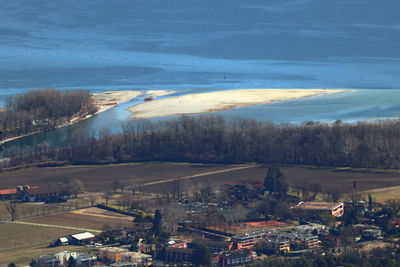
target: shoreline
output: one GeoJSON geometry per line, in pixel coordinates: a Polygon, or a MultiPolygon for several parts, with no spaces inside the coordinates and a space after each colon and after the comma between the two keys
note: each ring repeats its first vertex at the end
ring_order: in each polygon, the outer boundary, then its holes
{"type": "Polygon", "coordinates": [[[184,95],[166,98],[143,103],[127,108],[128,111],[132,112],[131,118],[149,118],[171,116],[207,113],[227,110],[235,108],[252,106],[264,104],[270,104],[274,102],[281,101],[312,97],[327,94],[332,94],[344,92],[352,92],[357,91],[352,89],[238,89],[232,90],[222,91],[184,95]]]}
{"type": "Polygon", "coordinates": [[[130,101],[140,96],[145,95],[150,95],[154,97],[159,97],[164,96],[175,93],[175,91],[159,90],[138,91],[134,90],[127,90],[123,91],[107,91],[100,93],[93,94],[93,98],[96,106],[98,107],[98,111],[96,113],[82,117],[74,117],[69,121],[50,129],[44,131],[34,132],[24,135],[7,138],[7,139],[0,141],[0,146],[12,141],[25,137],[41,133],[55,129],[60,128],[67,127],[93,117],[103,112],[115,107],[119,105],[130,101]]]}

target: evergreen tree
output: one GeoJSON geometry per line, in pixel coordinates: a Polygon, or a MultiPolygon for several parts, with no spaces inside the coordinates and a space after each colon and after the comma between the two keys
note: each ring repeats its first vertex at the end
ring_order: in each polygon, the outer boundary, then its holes
{"type": "Polygon", "coordinates": [[[70,256],[67,263],[67,267],[76,267],[77,265],[76,260],[71,256],[70,256]]]}
{"type": "Polygon", "coordinates": [[[160,211],[160,210],[157,209],[154,216],[153,221],[153,227],[152,229],[155,234],[158,235],[161,233],[162,227],[162,215],[160,211]]]}
{"type": "Polygon", "coordinates": [[[368,208],[371,212],[373,209],[373,200],[371,195],[369,193],[368,198],[368,208]]]}
{"type": "Polygon", "coordinates": [[[193,263],[197,265],[207,266],[211,266],[211,263],[212,255],[210,251],[206,246],[202,245],[197,245],[194,247],[193,256],[193,263]]]}
{"type": "Polygon", "coordinates": [[[268,170],[268,172],[264,180],[264,186],[265,190],[269,192],[270,194],[275,193],[279,196],[284,198],[287,194],[288,190],[288,186],[285,175],[280,171],[279,167],[275,166],[271,166],[268,170]]]}

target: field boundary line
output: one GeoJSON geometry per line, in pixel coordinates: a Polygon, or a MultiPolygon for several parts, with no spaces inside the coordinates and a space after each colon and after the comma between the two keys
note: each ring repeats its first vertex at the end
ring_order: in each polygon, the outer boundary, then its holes
{"type": "Polygon", "coordinates": [[[10,223],[26,225],[38,226],[45,227],[49,227],[65,229],[76,230],[80,231],[84,231],[100,233],[103,231],[98,230],[90,229],[75,227],[64,226],[58,225],[54,225],[46,224],[36,223],[21,221],[0,221],[3,223],[10,223]]]}
{"type": "Polygon", "coordinates": [[[207,172],[198,174],[187,176],[180,177],[176,178],[172,178],[164,180],[151,182],[145,183],[141,185],[136,186],[138,187],[141,187],[159,184],[171,182],[181,180],[190,179],[205,176],[210,175],[217,174],[234,171],[244,169],[253,168],[257,166],[258,166],[258,164],[252,163],[250,164],[248,164],[237,167],[222,170],[207,172]]]}

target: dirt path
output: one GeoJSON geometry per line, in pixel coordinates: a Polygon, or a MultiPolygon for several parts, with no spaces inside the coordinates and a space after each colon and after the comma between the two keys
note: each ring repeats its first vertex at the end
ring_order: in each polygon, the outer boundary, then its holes
{"type": "Polygon", "coordinates": [[[106,218],[114,219],[127,220],[132,221],[132,217],[130,217],[122,215],[115,216],[107,215],[96,213],[95,208],[91,208],[87,209],[83,209],[71,211],[71,213],[84,215],[88,216],[92,216],[106,218]]]}
{"type": "Polygon", "coordinates": [[[205,176],[210,175],[217,174],[244,169],[252,168],[257,167],[257,164],[248,164],[244,165],[240,165],[237,167],[227,169],[216,171],[207,172],[193,175],[180,177],[178,178],[173,178],[165,180],[150,182],[139,185],[138,186],[138,187],[142,187],[146,186],[159,184],[173,182],[173,181],[189,179],[205,176]]]}
{"type": "Polygon", "coordinates": [[[8,222],[2,221],[2,223],[11,223],[27,225],[40,226],[45,227],[49,227],[65,229],[76,230],[81,231],[85,231],[99,233],[102,231],[92,229],[88,229],[76,227],[70,227],[66,226],[54,225],[44,224],[36,223],[21,221],[8,222]]]}

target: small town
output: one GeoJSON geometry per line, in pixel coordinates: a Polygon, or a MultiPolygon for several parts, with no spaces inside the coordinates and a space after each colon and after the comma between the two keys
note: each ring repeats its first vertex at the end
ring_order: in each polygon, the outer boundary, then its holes
{"type": "MultiPolygon", "coordinates": [[[[343,195],[339,191],[323,192],[316,184],[297,188],[288,186],[285,176],[277,166],[270,166],[264,180],[252,179],[224,183],[217,186],[209,184],[186,181],[176,181],[161,191],[156,188],[142,191],[115,181],[110,184],[110,190],[99,194],[85,195],[86,204],[77,201],[83,193],[81,181],[75,181],[55,186],[37,186],[25,185],[0,191],[0,198],[4,201],[9,217],[7,223],[20,223],[44,225],[63,220],[68,213],[78,214],[76,225],[90,215],[104,223],[101,231],[79,231],[58,237],[48,244],[48,248],[57,248],[58,253],[44,254],[30,260],[31,267],[84,266],[108,266],[119,267],[156,266],[263,266],[263,262],[277,260],[290,262],[300,257],[314,257],[320,255],[340,255],[349,251],[357,251],[367,254],[386,249],[398,252],[400,231],[400,201],[394,200],[383,204],[374,202],[370,195],[365,199],[355,191],[351,194],[343,195]],[[24,204],[38,207],[17,214],[17,205],[24,204]],[[22,213],[25,218],[18,218],[22,213]]],[[[357,187],[355,182],[349,186],[357,187]]]]}

